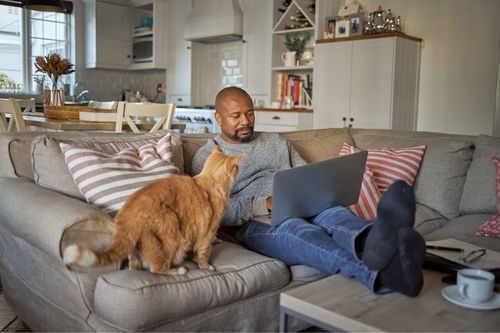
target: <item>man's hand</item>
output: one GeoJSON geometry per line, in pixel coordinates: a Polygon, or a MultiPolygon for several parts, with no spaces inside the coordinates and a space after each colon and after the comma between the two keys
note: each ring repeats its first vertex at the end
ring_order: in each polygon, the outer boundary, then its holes
{"type": "Polygon", "coordinates": [[[266,205],[269,212],[270,211],[272,210],[272,196],[268,196],[270,197],[267,197],[266,201],[266,205]]]}

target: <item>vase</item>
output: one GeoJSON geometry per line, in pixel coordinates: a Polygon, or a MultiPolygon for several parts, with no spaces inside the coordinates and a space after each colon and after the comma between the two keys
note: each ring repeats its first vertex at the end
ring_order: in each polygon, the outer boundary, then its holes
{"type": "Polygon", "coordinates": [[[64,89],[51,89],[49,90],[45,90],[44,89],[42,98],[43,100],[43,105],[46,106],[62,106],[64,105],[65,95],[64,89]]]}

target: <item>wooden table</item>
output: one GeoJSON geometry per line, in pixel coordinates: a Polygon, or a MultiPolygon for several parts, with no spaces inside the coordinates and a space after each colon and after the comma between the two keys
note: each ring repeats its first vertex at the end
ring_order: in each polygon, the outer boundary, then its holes
{"type": "MultiPolygon", "coordinates": [[[[107,131],[114,132],[116,123],[114,122],[92,122],[76,120],[59,120],[46,118],[42,113],[38,114],[30,112],[29,114],[23,114],[23,118],[27,126],[33,126],[48,130],[61,131],[107,131]]],[[[136,124],[140,130],[149,131],[153,126],[155,122],[138,121],[136,124]]],[[[172,124],[172,129],[178,129],[181,131],[185,129],[185,124],[172,124]]],[[[125,123],[123,127],[128,128],[128,127],[125,123]]]]}
{"type": "Polygon", "coordinates": [[[396,293],[377,295],[355,280],[343,278],[339,275],[329,277],[282,293],[280,299],[280,332],[287,331],[286,322],[287,316],[292,316],[329,331],[390,331],[407,332],[411,331],[436,332],[450,331],[454,332],[463,331],[500,331],[500,309],[483,311],[464,308],[449,302],[442,297],[441,290],[448,285],[441,282],[441,278],[444,274],[439,272],[424,270],[424,285],[423,289],[418,297],[412,298],[396,293]]]}

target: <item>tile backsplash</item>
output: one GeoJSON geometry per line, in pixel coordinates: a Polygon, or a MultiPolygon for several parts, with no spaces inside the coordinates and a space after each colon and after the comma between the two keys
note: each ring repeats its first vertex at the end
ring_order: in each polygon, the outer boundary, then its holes
{"type": "Polygon", "coordinates": [[[242,87],[244,74],[243,61],[243,45],[241,41],[223,43],[207,44],[192,42],[192,77],[191,90],[192,94],[191,99],[193,105],[213,105],[216,94],[221,89],[228,86],[237,86],[242,87]]]}
{"type": "MultiPolygon", "coordinates": [[[[131,71],[121,70],[99,69],[76,69],[76,82],[80,82],[89,92],[89,98],[95,100],[101,101],[120,100],[122,90],[127,89],[133,91],[140,91],[146,94],[148,99],[151,100],[155,97],[157,85],[160,83],[166,84],[166,70],[153,70],[131,71]]],[[[165,93],[160,93],[157,98],[156,102],[165,102],[165,93]]],[[[78,88],[77,94],[82,89],[78,88]]]]}

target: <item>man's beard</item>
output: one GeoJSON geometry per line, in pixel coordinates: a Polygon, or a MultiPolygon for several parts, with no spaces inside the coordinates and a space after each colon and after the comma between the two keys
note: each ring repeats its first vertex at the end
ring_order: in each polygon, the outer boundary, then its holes
{"type": "Polygon", "coordinates": [[[229,136],[232,140],[237,141],[242,143],[246,143],[251,141],[253,136],[254,132],[253,126],[247,126],[240,128],[236,129],[234,133],[229,135],[229,136]],[[239,134],[241,132],[247,130],[250,132],[250,135],[246,137],[240,137],[239,134]]]}

